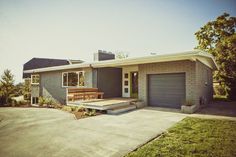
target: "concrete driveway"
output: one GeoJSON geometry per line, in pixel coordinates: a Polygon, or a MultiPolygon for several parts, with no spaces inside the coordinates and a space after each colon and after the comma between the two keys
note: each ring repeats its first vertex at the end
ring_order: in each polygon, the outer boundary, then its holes
{"type": "Polygon", "coordinates": [[[23,157],[67,157],[75,156],[81,157],[94,156],[99,157],[112,156],[117,157],[122,156],[155,137],[179,121],[183,119],[186,115],[179,113],[160,111],[150,108],[142,109],[119,115],[102,115],[79,120],[75,120],[73,115],[69,113],[53,109],[25,108],[0,108],[0,156],[9,157],[16,156],[23,157]]]}

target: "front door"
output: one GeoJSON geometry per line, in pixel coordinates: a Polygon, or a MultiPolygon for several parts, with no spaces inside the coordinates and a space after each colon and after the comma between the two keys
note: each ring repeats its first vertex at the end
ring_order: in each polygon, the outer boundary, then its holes
{"type": "Polygon", "coordinates": [[[131,84],[130,91],[130,96],[133,98],[138,98],[138,72],[131,72],[130,74],[131,78],[130,76],[130,83],[131,81],[130,86],[131,84]]]}

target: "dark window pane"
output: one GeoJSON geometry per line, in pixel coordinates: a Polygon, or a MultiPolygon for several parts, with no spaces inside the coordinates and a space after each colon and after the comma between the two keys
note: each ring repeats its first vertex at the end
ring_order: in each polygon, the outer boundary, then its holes
{"type": "Polygon", "coordinates": [[[138,74],[139,73],[135,72],[131,74],[132,76],[131,75],[132,81],[132,93],[138,93],[138,74]]]}
{"type": "Polygon", "coordinates": [[[79,72],[79,86],[84,86],[84,73],[83,72],[79,72]]]}
{"type": "Polygon", "coordinates": [[[63,86],[68,86],[67,73],[64,73],[63,76],[63,86]]]}
{"type": "Polygon", "coordinates": [[[127,93],[128,93],[128,88],[124,88],[124,92],[127,93]]]}
{"type": "Polygon", "coordinates": [[[38,97],[35,97],[35,101],[37,105],[38,103],[38,97]]]}
{"type": "Polygon", "coordinates": [[[125,73],[124,76],[126,78],[128,78],[128,73],[125,73]]]}
{"type": "Polygon", "coordinates": [[[69,74],[68,72],[68,86],[77,86],[78,84],[78,74],[74,72],[70,72],[69,74]]]}
{"type": "Polygon", "coordinates": [[[128,86],[128,81],[124,81],[124,85],[127,86],[128,86]]]}

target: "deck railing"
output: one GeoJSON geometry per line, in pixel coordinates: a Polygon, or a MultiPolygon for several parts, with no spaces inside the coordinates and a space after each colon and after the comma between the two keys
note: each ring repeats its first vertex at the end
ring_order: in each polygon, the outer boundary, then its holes
{"type": "Polygon", "coordinates": [[[98,88],[67,88],[67,93],[66,91],[67,96],[66,97],[67,103],[70,102],[80,101],[84,100],[99,99],[103,99],[104,92],[100,92],[99,93],[98,88]]]}

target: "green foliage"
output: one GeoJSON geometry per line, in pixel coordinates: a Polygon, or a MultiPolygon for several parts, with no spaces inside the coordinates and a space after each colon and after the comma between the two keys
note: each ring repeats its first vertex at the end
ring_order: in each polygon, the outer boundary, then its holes
{"type": "Polygon", "coordinates": [[[47,99],[43,97],[39,97],[39,98],[38,102],[39,106],[44,106],[42,105],[47,104],[47,99]]]}
{"type": "Polygon", "coordinates": [[[225,96],[227,95],[227,89],[225,88],[228,88],[224,86],[226,85],[218,85],[214,86],[214,95],[225,96]]]}
{"type": "Polygon", "coordinates": [[[92,109],[87,109],[86,107],[84,114],[86,116],[96,116],[96,110],[94,109],[90,110],[92,109]]]}
{"type": "Polygon", "coordinates": [[[72,112],[72,108],[69,106],[63,106],[62,109],[63,111],[72,112]]]}
{"type": "Polygon", "coordinates": [[[23,88],[23,92],[24,98],[25,100],[29,100],[30,102],[31,96],[31,90],[30,86],[31,88],[31,84],[30,80],[25,80],[24,84],[22,85],[24,85],[23,88]]]}
{"type": "Polygon", "coordinates": [[[214,56],[217,63],[219,67],[219,69],[214,75],[214,79],[220,82],[225,82],[226,87],[227,86],[229,97],[232,100],[236,100],[236,35],[235,31],[236,25],[236,17],[230,17],[230,15],[226,13],[222,14],[224,15],[218,16],[216,20],[212,21],[209,22],[205,25],[197,32],[195,34],[198,41],[198,45],[196,48],[210,53],[214,56]]]}
{"type": "Polygon", "coordinates": [[[13,99],[9,102],[8,103],[9,105],[13,107],[18,107],[28,105],[26,106],[31,106],[28,104],[30,103],[24,100],[17,101],[13,99]]]}
{"type": "Polygon", "coordinates": [[[11,97],[14,96],[15,89],[14,84],[14,77],[12,73],[11,75],[11,71],[7,69],[7,71],[6,69],[1,77],[0,84],[0,100],[1,100],[0,104],[4,104],[8,102],[11,97]]]}
{"type": "Polygon", "coordinates": [[[190,118],[186,118],[176,125],[168,130],[168,131],[158,138],[152,141],[141,147],[135,151],[130,153],[125,157],[159,157],[157,156],[164,157],[183,157],[188,156],[195,157],[199,156],[204,157],[220,157],[218,156],[225,157],[232,157],[236,155],[236,148],[235,150],[236,142],[236,121],[220,120],[206,119],[192,118],[188,117],[190,118]]]}
{"type": "Polygon", "coordinates": [[[39,103],[38,101],[39,106],[54,108],[60,108],[60,105],[56,103],[53,99],[49,97],[50,98],[40,97],[39,98],[39,103]]]}
{"type": "Polygon", "coordinates": [[[125,52],[117,52],[116,55],[116,59],[121,59],[128,58],[129,54],[125,52]]]}
{"type": "Polygon", "coordinates": [[[84,112],[85,110],[84,106],[80,105],[82,106],[78,106],[76,110],[76,112],[84,112]]]}
{"type": "Polygon", "coordinates": [[[19,84],[15,85],[14,96],[20,96],[24,94],[24,83],[17,83],[19,84]]]}

